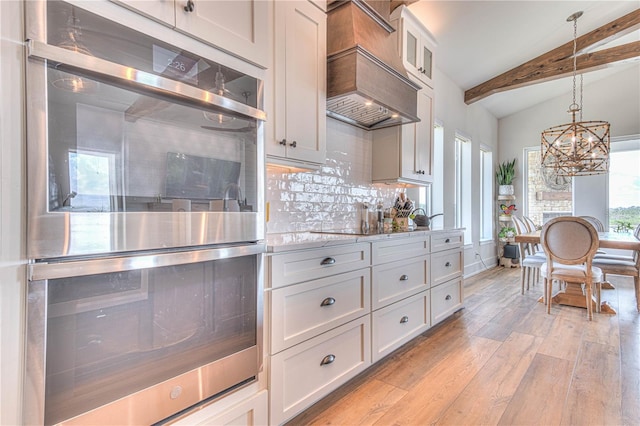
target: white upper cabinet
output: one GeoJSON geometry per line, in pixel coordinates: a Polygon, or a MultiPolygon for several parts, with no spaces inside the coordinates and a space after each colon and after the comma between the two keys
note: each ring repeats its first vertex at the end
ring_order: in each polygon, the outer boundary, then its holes
{"type": "Polygon", "coordinates": [[[433,116],[434,90],[427,85],[418,91],[417,111],[420,122],[376,130],[373,133],[372,170],[372,182],[396,183],[427,184],[433,181],[433,116]]]}
{"type": "Polygon", "coordinates": [[[275,48],[274,57],[275,101],[273,134],[268,136],[266,142],[267,162],[271,163],[308,168],[316,168],[324,164],[326,157],[326,13],[315,4],[307,0],[275,1],[275,23],[274,32],[275,48]]]}
{"type": "Polygon", "coordinates": [[[400,39],[398,39],[398,49],[402,54],[403,63],[408,72],[415,76],[423,83],[428,85],[433,88],[433,76],[435,41],[433,37],[429,32],[416,18],[406,6],[400,6],[394,10],[391,16],[391,21],[400,35],[400,39]]]}
{"type": "Polygon", "coordinates": [[[201,40],[233,55],[241,58],[262,68],[267,68],[269,56],[268,33],[268,8],[269,2],[262,0],[111,0],[117,3],[201,40]]]}

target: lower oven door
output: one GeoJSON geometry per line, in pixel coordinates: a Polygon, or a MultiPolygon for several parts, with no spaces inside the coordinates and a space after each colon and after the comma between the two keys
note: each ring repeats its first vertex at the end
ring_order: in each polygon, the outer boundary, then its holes
{"type": "Polygon", "coordinates": [[[25,388],[25,424],[151,424],[231,388],[255,380],[261,365],[262,280],[261,276],[263,245],[256,244],[185,252],[31,265],[28,301],[28,361],[25,388]]]}

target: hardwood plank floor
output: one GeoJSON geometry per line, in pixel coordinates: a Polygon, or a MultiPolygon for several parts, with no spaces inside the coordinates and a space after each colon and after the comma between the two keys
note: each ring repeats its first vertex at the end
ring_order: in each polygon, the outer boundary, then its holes
{"type": "Polygon", "coordinates": [[[544,305],[536,301],[542,293],[542,284],[537,284],[522,296],[520,292],[519,269],[495,268],[465,280],[465,309],[418,337],[291,420],[287,425],[423,425],[430,424],[453,425],[561,425],[640,425],[640,315],[636,310],[632,278],[619,276],[607,276],[617,289],[603,291],[602,297],[617,311],[617,315],[595,314],[592,322],[587,321],[585,309],[553,305],[551,315],[547,314],[544,305]]]}

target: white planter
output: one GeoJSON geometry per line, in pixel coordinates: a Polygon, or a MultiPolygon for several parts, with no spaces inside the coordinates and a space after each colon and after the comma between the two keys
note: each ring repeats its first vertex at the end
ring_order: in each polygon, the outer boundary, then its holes
{"type": "Polygon", "coordinates": [[[498,190],[499,195],[513,195],[514,193],[514,186],[512,185],[499,185],[499,192],[498,190]]]}

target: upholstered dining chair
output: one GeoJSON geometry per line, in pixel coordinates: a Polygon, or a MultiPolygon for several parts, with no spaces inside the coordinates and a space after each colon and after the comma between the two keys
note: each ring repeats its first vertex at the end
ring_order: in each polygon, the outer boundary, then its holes
{"type": "Polygon", "coordinates": [[[546,254],[547,261],[541,266],[541,274],[545,282],[545,287],[547,303],[547,313],[551,313],[551,307],[552,301],[551,297],[552,287],[551,283],[555,280],[564,282],[568,285],[584,285],[584,294],[586,299],[587,317],[591,321],[593,316],[592,301],[593,284],[596,285],[597,310],[599,311],[600,301],[600,283],[602,279],[602,269],[592,266],[592,262],[597,250],[599,243],[598,233],[592,224],[586,220],[578,217],[563,216],[551,219],[543,227],[541,231],[541,243],[546,254]]]}
{"type": "Polygon", "coordinates": [[[581,218],[587,221],[593,225],[597,232],[605,232],[605,228],[603,223],[598,219],[596,217],[590,216],[578,216],[581,218]]]}
{"type": "MultiPolygon", "coordinates": [[[[533,274],[533,284],[537,283],[541,266],[545,263],[546,257],[540,253],[536,253],[532,244],[522,243],[518,243],[518,247],[520,252],[521,280],[521,293],[524,294],[525,290],[525,281],[526,283],[526,289],[529,290],[532,279],[531,275],[533,274]]],[[[522,234],[530,232],[523,219],[514,215],[512,218],[517,234],[522,234]]],[[[546,302],[546,292],[544,292],[544,297],[546,302]]]]}
{"type": "MultiPolygon", "coordinates": [[[[522,218],[529,231],[530,233],[539,229],[535,222],[530,217],[526,216],[522,216],[522,218]]],[[[538,244],[534,244],[530,247],[532,247],[534,253],[539,252],[543,252],[542,247],[538,244]]]]}
{"type": "MultiPolygon", "coordinates": [[[[638,251],[634,251],[631,256],[626,256],[607,254],[596,254],[593,261],[593,265],[600,268],[605,276],[608,274],[619,275],[632,276],[634,280],[634,284],[636,300],[636,306],[639,313],[640,311],[640,255],[638,251]]],[[[640,240],[640,224],[635,227],[634,235],[636,239],[640,240]]]]}

